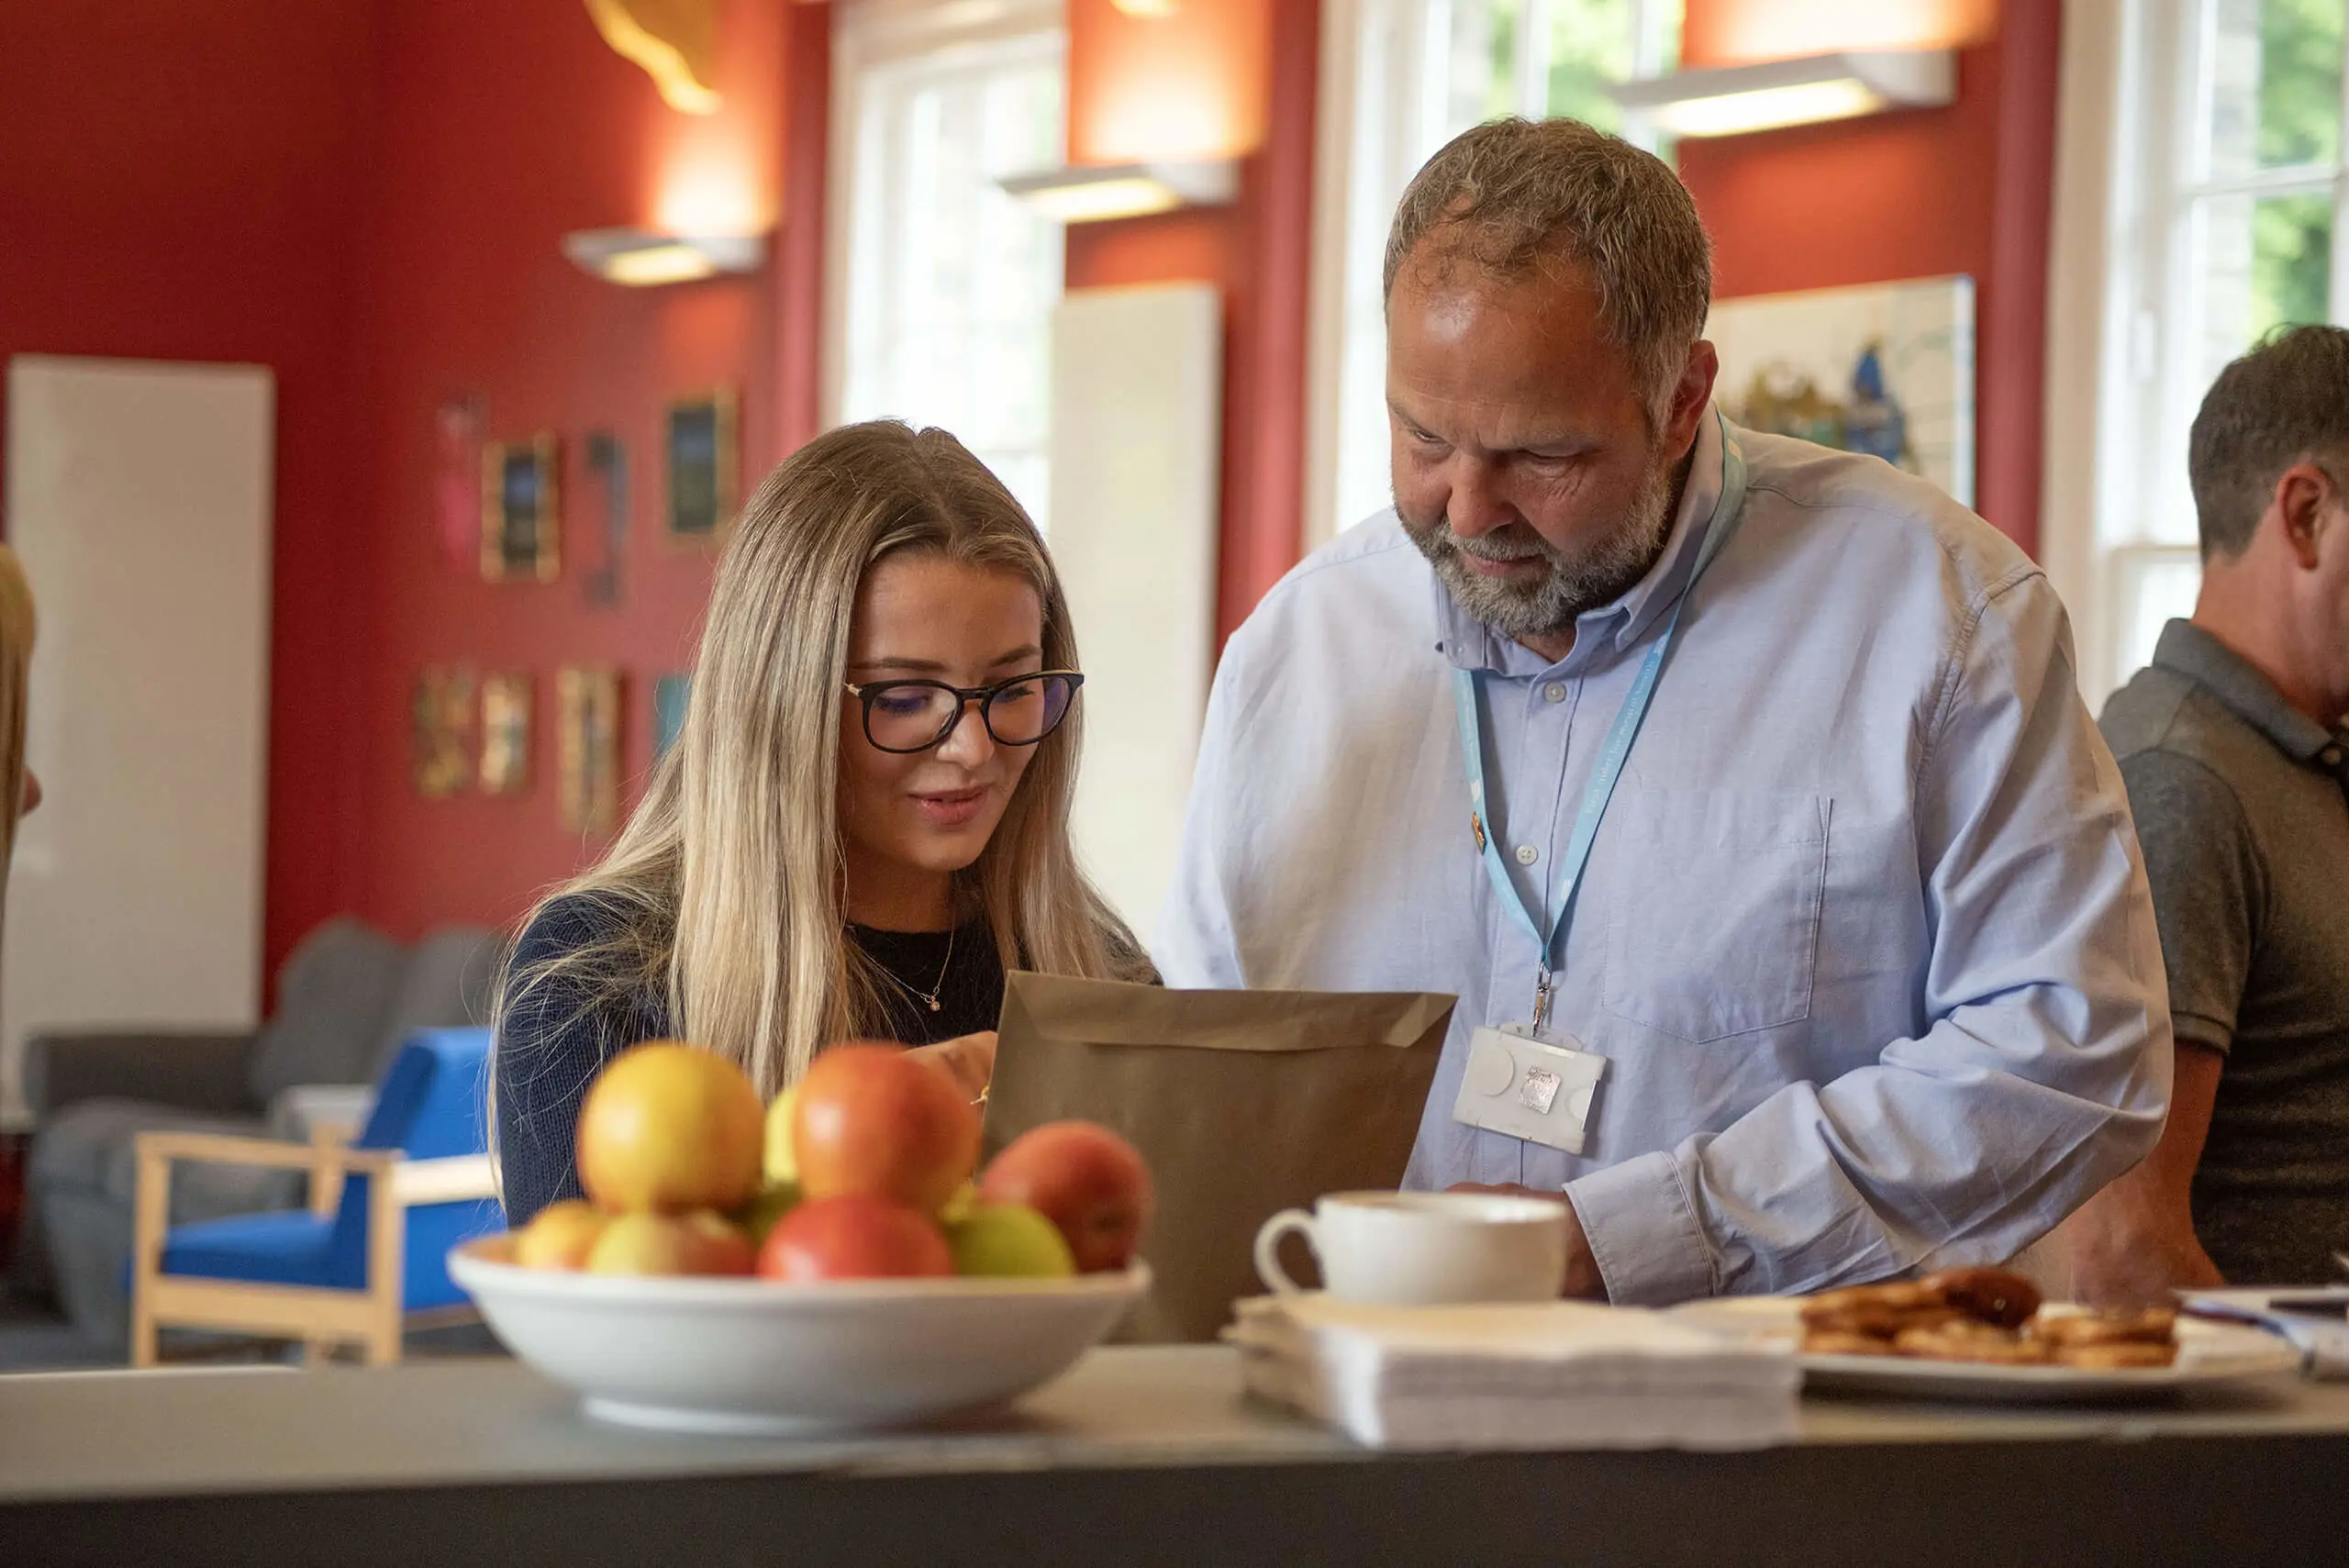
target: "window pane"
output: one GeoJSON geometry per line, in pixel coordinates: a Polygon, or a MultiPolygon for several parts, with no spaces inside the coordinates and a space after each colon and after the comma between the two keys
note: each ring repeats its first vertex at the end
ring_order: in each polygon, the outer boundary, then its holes
{"type": "Polygon", "coordinates": [[[2121,681],[2151,662],[2161,632],[2170,619],[2190,617],[2196,604],[2201,577],[2199,561],[2192,551],[2122,551],[2116,560],[2121,612],[2112,669],[2116,679],[2121,681]]]}
{"type": "Polygon", "coordinates": [[[1516,46],[1522,0],[1456,0],[1453,7],[1450,133],[1455,134],[1472,125],[1516,112],[1514,80],[1516,46]]]}
{"type": "Polygon", "coordinates": [[[1570,117],[1613,131],[1620,129],[1620,111],[1606,91],[1608,84],[1627,80],[1636,72],[1640,6],[1633,0],[1550,0],[1551,47],[1548,77],[1548,112],[1553,116],[1570,117]]]}
{"type": "Polygon", "coordinates": [[[2280,325],[2327,321],[2332,259],[2332,201],[2329,194],[2254,198],[2242,195],[2208,198],[2198,206],[2203,298],[2200,350],[2204,384],[2265,333],[2280,325]]]}
{"type": "Polygon", "coordinates": [[[2263,169],[2335,161],[2340,147],[2344,13],[2343,0],[2214,0],[2210,70],[2210,163],[2213,178],[2230,178],[2263,169]]]}
{"type": "Polygon", "coordinates": [[[918,57],[874,68],[860,83],[865,108],[855,151],[849,312],[841,414],[848,420],[886,417],[947,428],[1002,478],[1041,528],[1047,524],[1051,315],[1062,290],[1062,228],[1002,192],[999,177],[1053,166],[1061,161],[1063,76],[1057,36],[1050,35],[918,57]]]}

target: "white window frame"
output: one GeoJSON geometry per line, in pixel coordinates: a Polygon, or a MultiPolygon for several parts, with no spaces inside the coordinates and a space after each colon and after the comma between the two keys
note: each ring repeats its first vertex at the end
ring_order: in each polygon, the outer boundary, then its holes
{"type": "Polygon", "coordinates": [[[2066,5],[2050,267],[2041,558],[2072,613],[2081,689],[2092,710],[2132,672],[2154,594],[2177,606],[2188,566],[2199,571],[2185,458],[2190,423],[2206,391],[2195,228],[2198,206],[2214,196],[2332,192],[2334,204],[2330,318],[2349,321],[2349,161],[2312,177],[2305,169],[2210,179],[2201,168],[2214,0],[2072,0],[2066,5]]]}
{"type": "MultiPolygon", "coordinates": [[[[1347,361],[1366,351],[1367,330],[1350,323],[1350,291],[1362,287],[1357,268],[1380,269],[1387,219],[1408,178],[1447,137],[1452,84],[1444,70],[1450,64],[1453,0],[1322,0],[1317,111],[1315,199],[1308,318],[1307,440],[1301,548],[1308,553],[1361,517],[1338,516],[1347,361]],[[1362,143],[1383,131],[1378,150],[1365,154],[1362,143]],[[1379,121],[1365,124],[1365,112],[1382,112],[1379,121]]],[[[1677,16],[1681,0],[1635,0],[1634,77],[1653,75],[1664,65],[1669,19],[1677,16]]],[[[1521,49],[1514,61],[1514,112],[1539,118],[1546,112],[1549,61],[1521,49]]],[[[1519,0],[1523,37],[1550,38],[1551,0],[1519,0]]],[[[1626,133],[1645,143],[1653,139],[1645,127],[1627,120],[1626,133]]]]}
{"type": "MultiPolygon", "coordinates": [[[[852,316],[860,302],[851,292],[859,272],[857,218],[860,202],[887,202],[892,180],[859,165],[859,151],[874,123],[870,85],[892,69],[915,61],[948,64],[966,57],[975,65],[1006,53],[1048,52],[1060,61],[1065,95],[1066,28],[1063,0],[845,0],[836,7],[831,61],[832,83],[828,150],[823,323],[820,348],[820,415],[827,428],[842,422],[852,316]]],[[[1034,497],[1021,495],[1044,523],[1049,469],[1034,497]]],[[[1037,321],[1038,351],[1049,354],[1050,312],[1037,321]]],[[[1034,449],[1049,463],[1049,428],[1037,430],[1034,449]]]]}

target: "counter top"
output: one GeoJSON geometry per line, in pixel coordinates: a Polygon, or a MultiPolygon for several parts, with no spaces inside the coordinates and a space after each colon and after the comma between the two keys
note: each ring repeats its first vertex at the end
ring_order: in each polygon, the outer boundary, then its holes
{"type": "Polygon", "coordinates": [[[1910,1562],[2070,1560],[2193,1561],[2222,1547],[2232,1561],[2296,1561],[2335,1550],[2349,1521],[2338,1480],[2349,1464],[2349,1385],[2282,1383],[2170,1405],[2035,1410],[1812,1398],[1797,1445],[1753,1452],[1378,1453],[1241,1397],[1237,1357],[1220,1347],[1106,1348],[1008,1413],[955,1428],[848,1440],[717,1439],[635,1432],[586,1421],[569,1395],[518,1363],[494,1357],[375,1370],[185,1370],[0,1377],[0,1562],[1165,1562],[1452,1561],[1834,1561],[1844,1551],[1910,1562]]]}

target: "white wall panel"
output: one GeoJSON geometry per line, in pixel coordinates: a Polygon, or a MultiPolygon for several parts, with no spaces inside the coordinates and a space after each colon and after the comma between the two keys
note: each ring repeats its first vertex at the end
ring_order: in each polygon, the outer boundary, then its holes
{"type": "Polygon", "coordinates": [[[28,1029],[109,1024],[245,1028],[257,1021],[261,959],[271,568],[273,382],[267,369],[20,356],[8,365],[6,528],[36,594],[41,625],[29,693],[28,753],[47,797],[18,836],[0,954],[0,1084],[14,1106],[21,1041],[28,1029]]]}
{"type": "Polygon", "coordinates": [[[1145,941],[1171,886],[1212,666],[1220,484],[1221,299],[1211,284],[1176,284],[1070,292],[1055,315],[1050,545],[1069,594],[1085,673],[1086,747],[1074,820],[1077,846],[1090,873],[1145,941]]]}

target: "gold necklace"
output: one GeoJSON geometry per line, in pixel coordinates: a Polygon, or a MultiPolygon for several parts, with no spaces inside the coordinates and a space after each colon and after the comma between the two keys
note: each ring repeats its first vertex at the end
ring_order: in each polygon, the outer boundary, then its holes
{"type": "Polygon", "coordinates": [[[945,956],[937,982],[930,991],[925,993],[885,965],[879,965],[885,975],[912,996],[926,1004],[932,1014],[941,1011],[941,998],[944,983],[950,972],[956,931],[951,928],[945,956]]]}

